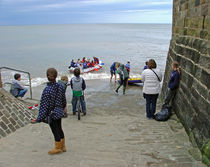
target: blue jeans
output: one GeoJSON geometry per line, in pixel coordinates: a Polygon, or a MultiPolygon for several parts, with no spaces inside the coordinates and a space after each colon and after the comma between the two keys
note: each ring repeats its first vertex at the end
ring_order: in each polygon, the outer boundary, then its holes
{"type": "Polygon", "coordinates": [[[144,94],[144,96],[146,100],[146,114],[147,118],[154,118],[154,115],[156,111],[156,104],[158,96],[158,94],[144,94]]]}
{"type": "MultiPolygon", "coordinates": [[[[72,102],[72,107],[73,113],[77,113],[76,112],[77,98],[79,97],[74,97],[73,95],[72,102]]],[[[85,113],[86,113],[86,105],[84,97],[84,95],[80,97],[81,99],[82,112],[85,113]]]]}
{"type": "Polygon", "coordinates": [[[25,89],[21,90],[18,95],[18,97],[24,97],[24,96],[28,90],[26,87],[25,89]]]}

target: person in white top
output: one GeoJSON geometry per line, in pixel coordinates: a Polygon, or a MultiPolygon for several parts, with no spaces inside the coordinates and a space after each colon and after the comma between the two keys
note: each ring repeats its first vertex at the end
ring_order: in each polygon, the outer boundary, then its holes
{"type": "Polygon", "coordinates": [[[150,59],[148,63],[148,69],[146,69],[142,72],[141,76],[141,80],[144,82],[143,89],[143,95],[146,100],[146,117],[149,119],[153,119],[156,109],[156,105],[157,99],[161,89],[160,83],[162,79],[162,75],[160,70],[155,67],[157,67],[156,63],[154,59],[150,59]]]}

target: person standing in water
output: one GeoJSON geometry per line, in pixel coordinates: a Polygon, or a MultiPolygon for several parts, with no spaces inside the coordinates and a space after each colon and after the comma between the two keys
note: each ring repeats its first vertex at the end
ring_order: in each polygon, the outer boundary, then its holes
{"type": "Polygon", "coordinates": [[[116,73],[119,74],[120,78],[120,84],[115,91],[117,94],[118,92],[118,91],[123,84],[123,94],[125,94],[126,87],[129,76],[126,68],[122,63],[117,70],[116,73]]]}
{"type": "Polygon", "coordinates": [[[119,63],[117,62],[115,62],[111,65],[110,70],[111,75],[110,79],[110,83],[112,80],[114,74],[115,77],[115,83],[116,81],[116,71],[119,65],[119,63]]]}

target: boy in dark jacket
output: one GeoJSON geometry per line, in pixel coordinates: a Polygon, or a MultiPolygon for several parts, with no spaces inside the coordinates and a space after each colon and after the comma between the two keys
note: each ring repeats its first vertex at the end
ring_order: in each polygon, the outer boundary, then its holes
{"type": "Polygon", "coordinates": [[[177,90],[179,85],[179,81],[180,75],[179,66],[178,62],[174,61],[172,65],[172,68],[173,70],[170,77],[168,84],[168,89],[167,89],[165,98],[164,102],[163,107],[168,107],[170,102],[172,101],[176,93],[176,89],[177,90]]]}
{"type": "Polygon", "coordinates": [[[73,92],[72,103],[72,107],[73,115],[77,114],[76,113],[76,107],[77,101],[77,97],[81,97],[81,102],[83,114],[86,115],[86,106],[84,97],[84,93],[83,93],[86,88],[86,85],[84,80],[81,76],[80,78],[80,70],[81,69],[77,68],[74,71],[74,75],[76,76],[72,78],[70,82],[71,87],[73,92]]]}

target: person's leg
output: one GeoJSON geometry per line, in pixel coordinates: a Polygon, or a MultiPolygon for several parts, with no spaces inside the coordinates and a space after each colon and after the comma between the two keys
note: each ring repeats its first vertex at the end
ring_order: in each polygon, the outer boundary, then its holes
{"type": "Polygon", "coordinates": [[[64,152],[66,152],[65,139],[64,133],[62,129],[62,119],[58,119],[58,127],[61,140],[61,150],[64,152]]]}
{"type": "Polygon", "coordinates": [[[112,81],[113,73],[114,72],[110,71],[111,75],[110,79],[110,83],[112,81]]]}
{"type": "Polygon", "coordinates": [[[59,129],[59,121],[55,120],[52,120],[51,124],[50,122],[50,127],[52,132],[54,136],[55,141],[55,145],[54,149],[51,150],[47,153],[50,154],[56,154],[62,152],[61,147],[61,139],[59,129]]]}
{"type": "Polygon", "coordinates": [[[177,90],[170,90],[169,87],[166,91],[166,95],[164,101],[163,107],[165,107],[169,106],[170,103],[173,99],[175,95],[176,91],[177,90]]]}
{"type": "Polygon", "coordinates": [[[146,105],[146,116],[147,118],[151,118],[150,113],[150,95],[146,94],[145,93],[146,105]]]}
{"type": "Polygon", "coordinates": [[[154,118],[154,115],[156,111],[156,106],[158,95],[157,93],[156,95],[152,95],[152,100],[151,98],[152,106],[151,113],[151,117],[154,118]]]}
{"type": "Polygon", "coordinates": [[[117,94],[118,92],[118,91],[123,84],[123,80],[124,79],[120,78],[120,84],[116,90],[117,94]]]}
{"type": "Polygon", "coordinates": [[[127,77],[124,81],[123,79],[123,94],[125,94],[125,92],[127,84],[128,79],[127,77]]]}
{"type": "Polygon", "coordinates": [[[58,124],[57,120],[52,120],[51,124],[50,122],[50,127],[52,132],[54,136],[55,141],[58,142],[60,141],[60,135],[59,131],[58,124]]]}
{"type": "Polygon", "coordinates": [[[86,113],[86,105],[84,96],[85,95],[81,96],[81,101],[82,111],[85,115],[86,113]]]}
{"type": "Polygon", "coordinates": [[[76,97],[72,97],[72,107],[73,115],[77,114],[76,113],[76,109],[77,101],[76,97]]]}
{"type": "Polygon", "coordinates": [[[24,97],[24,96],[28,90],[26,87],[25,89],[21,90],[18,95],[20,97],[24,97]]]}

